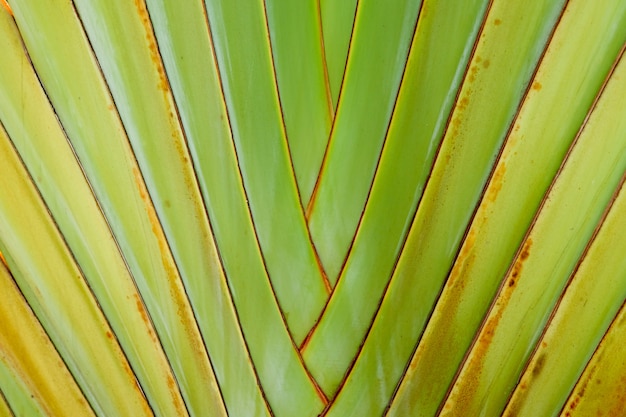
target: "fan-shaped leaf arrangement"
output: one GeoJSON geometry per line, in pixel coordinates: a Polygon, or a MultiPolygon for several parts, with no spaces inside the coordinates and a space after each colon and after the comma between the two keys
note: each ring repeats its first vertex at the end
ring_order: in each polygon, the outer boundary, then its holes
{"type": "Polygon", "coordinates": [[[475,416],[624,415],[626,411],[626,194],[622,191],[626,169],[626,2],[619,0],[472,0],[308,1],[268,0],[53,0],[11,0],[0,12],[0,283],[0,415],[129,416],[475,416]]]}

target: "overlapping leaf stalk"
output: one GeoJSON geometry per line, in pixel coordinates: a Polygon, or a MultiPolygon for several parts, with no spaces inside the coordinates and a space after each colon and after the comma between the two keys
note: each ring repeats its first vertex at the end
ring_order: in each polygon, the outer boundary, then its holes
{"type": "Polygon", "coordinates": [[[624,414],[626,407],[620,385],[626,377],[623,319],[626,290],[624,177],[626,172],[626,3],[618,0],[586,1],[440,0],[345,1],[229,0],[107,0],[11,1],[0,9],[0,315],[0,415],[316,416],[555,415],[624,414]]]}

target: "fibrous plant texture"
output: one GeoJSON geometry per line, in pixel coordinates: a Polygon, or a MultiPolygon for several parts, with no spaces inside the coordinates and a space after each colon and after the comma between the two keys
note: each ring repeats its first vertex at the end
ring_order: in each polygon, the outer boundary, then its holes
{"type": "Polygon", "coordinates": [[[621,416],[626,414],[626,194],[623,190],[626,165],[626,2],[622,0],[341,0],[9,0],[0,10],[0,409],[0,416],[280,416],[621,416]]]}

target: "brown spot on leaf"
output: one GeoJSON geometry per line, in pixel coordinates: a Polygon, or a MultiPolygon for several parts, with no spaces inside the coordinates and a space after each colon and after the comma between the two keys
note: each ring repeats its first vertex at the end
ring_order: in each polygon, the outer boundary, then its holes
{"type": "Polygon", "coordinates": [[[529,250],[532,244],[532,240],[530,239],[528,239],[524,246],[524,247],[520,255],[521,260],[523,261],[527,259],[529,255],[529,250]]]}
{"type": "Polygon", "coordinates": [[[467,75],[467,79],[470,84],[474,82],[476,78],[476,75],[479,69],[478,66],[474,66],[476,65],[472,66],[471,66],[469,71],[469,75],[467,75]]]}
{"type": "Polygon", "coordinates": [[[150,52],[151,59],[157,71],[159,78],[158,88],[165,92],[169,91],[169,83],[166,76],[154,34],[152,31],[152,27],[145,1],[135,0],[135,4],[137,11],[145,30],[145,36],[150,52]]]}
{"type": "MultiPolygon", "coordinates": [[[[579,388],[576,389],[574,396],[569,405],[569,410],[574,411],[577,407],[584,396],[587,387],[596,370],[595,364],[590,370],[588,374],[585,379],[581,381],[579,388]]],[[[570,411],[565,415],[571,415],[570,411]]]]}
{"type": "Polygon", "coordinates": [[[515,284],[517,279],[521,273],[524,261],[528,258],[529,254],[529,250],[532,244],[532,240],[528,239],[525,244],[517,260],[516,260],[511,272],[511,279],[508,286],[511,287],[515,284]]]}
{"type": "Polygon", "coordinates": [[[541,372],[542,371],[545,364],[545,357],[546,355],[547,354],[543,353],[538,356],[538,357],[533,367],[531,372],[532,376],[536,378],[541,372]]]}
{"type": "Polygon", "coordinates": [[[497,26],[498,26],[502,23],[501,19],[495,19],[494,21],[494,25],[497,26]]]}
{"type": "MultiPolygon", "coordinates": [[[[503,306],[507,304],[513,291],[503,291],[500,295],[496,305],[487,319],[484,326],[480,332],[477,342],[471,353],[464,371],[473,376],[477,380],[481,378],[482,369],[504,310],[503,306]]],[[[524,261],[527,257],[532,243],[532,239],[527,239],[521,252],[521,254],[516,261],[511,274],[513,278],[512,282],[509,280],[509,286],[513,286],[521,271],[524,261]]],[[[465,392],[459,395],[469,400],[471,393],[465,392]]],[[[474,390],[472,386],[462,388],[468,391],[474,390]]],[[[542,362],[540,368],[544,365],[542,362]]]]}
{"type": "Polygon", "coordinates": [[[503,183],[503,178],[506,172],[506,165],[502,162],[497,166],[495,171],[491,179],[488,187],[486,193],[486,198],[493,203],[496,199],[502,187],[503,183]]]}
{"type": "Polygon", "coordinates": [[[482,66],[485,68],[488,68],[490,65],[490,60],[486,59],[482,62],[482,66]]]}
{"type": "Polygon", "coordinates": [[[541,90],[542,86],[542,84],[537,81],[534,81],[532,85],[532,89],[537,91],[541,90]]]}
{"type": "Polygon", "coordinates": [[[626,375],[622,375],[619,382],[614,383],[610,388],[610,395],[608,396],[609,400],[607,401],[610,406],[607,416],[624,417],[624,410],[626,410],[626,375]]]}
{"type": "Polygon", "coordinates": [[[157,341],[156,335],[154,333],[152,329],[152,324],[149,317],[144,304],[137,293],[135,293],[134,296],[137,309],[140,315],[148,330],[148,333],[151,339],[155,342],[157,341]]]}
{"type": "Polygon", "coordinates": [[[167,379],[167,384],[169,389],[174,390],[176,387],[176,383],[172,376],[170,375],[168,375],[166,379],[167,379]]]}

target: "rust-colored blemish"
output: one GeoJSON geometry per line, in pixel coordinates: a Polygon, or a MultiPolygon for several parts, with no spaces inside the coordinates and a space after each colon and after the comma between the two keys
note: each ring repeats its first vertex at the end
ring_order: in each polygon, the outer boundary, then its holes
{"type": "Polygon", "coordinates": [[[586,389],[593,375],[595,374],[596,366],[594,365],[590,370],[589,374],[585,378],[580,386],[576,391],[573,399],[570,403],[567,411],[565,415],[567,416],[571,416],[571,412],[575,410],[583,397],[584,397],[586,389]]]}
{"type": "MultiPolygon", "coordinates": [[[[127,360],[124,358],[121,362],[123,368],[125,373],[128,377],[133,387],[134,391],[136,391],[139,397],[145,399],[143,390],[140,387],[135,374],[127,360]]],[[[151,415],[152,411],[146,401],[141,401],[141,406],[146,414],[147,415],[151,415]]],[[[120,349],[120,346],[116,344],[117,349],[120,349]]],[[[111,339],[114,344],[116,342],[111,339]]],[[[119,353],[121,354],[121,350],[119,353]]]]}
{"type": "Polygon", "coordinates": [[[479,339],[480,344],[487,346],[491,344],[492,340],[501,317],[502,311],[499,309],[495,316],[489,319],[484,329],[483,333],[483,337],[479,339]]]}
{"type": "Polygon", "coordinates": [[[530,247],[532,246],[532,239],[528,238],[521,251],[517,260],[516,260],[511,272],[511,278],[509,279],[508,286],[512,288],[515,284],[518,277],[520,276],[524,261],[528,258],[529,254],[530,247]]]}
{"type": "Polygon", "coordinates": [[[482,62],[483,69],[484,67],[485,69],[489,67],[490,65],[490,60],[486,59],[482,62]]]}
{"type": "Polygon", "coordinates": [[[480,63],[482,61],[482,57],[478,56],[475,57],[475,62],[478,63],[480,63]]]}
{"type": "Polygon", "coordinates": [[[2,253],[1,251],[0,253],[0,261],[8,270],[9,268],[8,264],[2,253]]]}
{"type": "MultiPolygon", "coordinates": [[[[462,303],[465,293],[467,271],[474,264],[475,254],[473,250],[475,243],[475,231],[471,228],[446,283],[441,300],[445,300],[443,304],[438,304],[429,324],[429,328],[436,330],[426,332],[415,353],[410,363],[410,370],[423,374],[426,370],[420,365],[427,364],[435,369],[445,368],[447,364],[458,363],[459,359],[449,347],[457,343],[458,332],[461,316],[459,312],[459,307],[462,303]]],[[[464,396],[464,390],[459,395],[464,396]]],[[[450,403],[445,405],[450,408],[450,403]]]]}
{"type": "Polygon", "coordinates": [[[527,378],[523,377],[519,384],[516,388],[513,395],[505,409],[503,416],[512,417],[519,415],[520,408],[523,404],[527,402],[528,395],[529,395],[527,378]]]}
{"type": "Polygon", "coordinates": [[[506,409],[506,411],[503,415],[507,417],[517,417],[519,414],[519,407],[521,403],[517,401],[512,401],[514,402],[510,402],[506,409]]]}
{"type": "MultiPolygon", "coordinates": [[[[460,266],[465,264],[475,258],[475,254],[473,252],[476,240],[476,231],[479,227],[484,221],[484,217],[480,217],[480,220],[476,219],[476,226],[471,227],[465,238],[464,242],[459,255],[455,264],[455,268],[458,264],[460,266]]],[[[455,269],[458,271],[458,267],[453,269],[453,273],[455,269]]]]}
{"type": "Polygon", "coordinates": [[[164,254],[168,251],[164,240],[165,238],[161,232],[160,222],[152,204],[151,200],[142,177],[140,171],[136,166],[132,170],[135,182],[141,198],[145,202],[145,207],[150,223],[152,231],[157,239],[162,256],[162,260],[164,267],[168,273],[168,275],[174,271],[164,254]]]}
{"type": "Polygon", "coordinates": [[[437,306],[435,312],[432,317],[430,326],[437,331],[425,334],[424,339],[420,343],[410,364],[410,369],[415,370],[419,364],[428,363],[436,368],[458,360],[448,346],[457,343],[456,339],[459,320],[458,308],[462,302],[466,285],[467,270],[474,264],[475,258],[474,248],[476,240],[476,228],[472,227],[465,238],[462,247],[446,282],[441,300],[446,300],[443,304],[437,306]]]}
{"type": "Polygon", "coordinates": [[[147,203],[148,201],[148,196],[147,191],[139,170],[137,167],[133,167],[132,170],[135,183],[140,194],[141,199],[145,202],[147,203]]]}
{"type": "Polygon", "coordinates": [[[495,333],[502,315],[502,309],[497,309],[495,315],[489,318],[485,326],[482,330],[479,336],[478,342],[475,348],[475,359],[469,365],[474,365],[476,372],[472,374],[479,374],[485,359],[486,354],[493,340],[493,337],[495,333]]]}
{"type": "Polygon", "coordinates": [[[170,390],[174,391],[176,388],[176,383],[172,376],[170,375],[168,375],[166,379],[167,385],[170,390]]]}
{"type": "Polygon", "coordinates": [[[474,82],[476,78],[476,74],[477,74],[479,67],[474,65],[475,66],[471,66],[469,71],[469,75],[467,75],[467,79],[470,84],[474,82]]]}
{"type": "Polygon", "coordinates": [[[544,365],[545,365],[546,355],[547,354],[544,353],[540,354],[535,362],[531,371],[531,375],[535,378],[540,374],[543,369],[544,365]]]}
{"type": "Polygon", "coordinates": [[[178,411],[177,415],[186,415],[187,413],[184,405],[181,400],[179,396],[179,391],[178,386],[176,382],[172,376],[168,374],[166,378],[166,382],[168,389],[172,395],[170,396],[175,400],[174,405],[178,411]]]}
{"type": "MultiPolygon", "coordinates": [[[[208,356],[203,344],[199,329],[191,312],[191,307],[185,294],[180,276],[170,252],[161,224],[139,169],[133,167],[134,178],[154,235],[158,246],[162,264],[169,288],[171,302],[176,308],[176,312],[186,337],[186,341],[193,351],[197,364],[205,369],[207,378],[210,373],[208,362],[208,356]]],[[[183,163],[188,164],[189,160],[183,141],[178,119],[172,100],[168,81],[152,28],[149,15],[144,0],[135,0],[135,5],[142,24],[143,24],[152,62],[159,78],[157,87],[163,92],[164,102],[167,107],[165,115],[167,116],[170,127],[170,134],[179,157],[183,163]]],[[[192,171],[185,171],[183,175],[187,189],[194,189],[195,185],[192,171]]],[[[142,304],[140,311],[144,321],[148,322],[148,317],[142,304]]],[[[157,339],[152,326],[148,325],[149,335],[156,341],[157,339]]]]}
{"type": "Polygon", "coordinates": [[[137,11],[145,30],[145,38],[148,44],[151,59],[154,64],[158,74],[159,78],[158,88],[165,92],[169,91],[169,83],[167,79],[156,41],[152,29],[148,12],[144,1],[139,0],[135,0],[135,4],[137,11]]]}
{"type": "MultiPolygon", "coordinates": [[[[463,242],[458,255],[449,274],[446,282],[444,291],[450,291],[451,293],[446,299],[452,298],[456,300],[459,296],[459,292],[464,288],[465,284],[463,280],[457,283],[458,278],[463,276],[468,263],[475,258],[473,251],[475,241],[476,229],[475,227],[471,227],[463,242]]],[[[454,313],[445,309],[443,310],[447,312],[448,317],[454,313]]],[[[447,319],[445,323],[450,322],[447,319]]]]}
{"type": "MultiPolygon", "coordinates": [[[[179,287],[180,280],[178,276],[178,272],[174,265],[172,260],[169,255],[169,250],[166,243],[166,239],[162,232],[159,220],[149,197],[139,170],[133,166],[133,172],[138,190],[142,199],[145,203],[145,208],[148,215],[152,230],[158,243],[163,267],[168,278],[168,282],[173,301],[177,308],[177,312],[182,324],[185,328],[185,333],[189,336],[188,340],[193,346],[194,350],[204,356],[204,349],[201,345],[198,328],[193,325],[194,322],[187,313],[190,309],[187,299],[179,287]]],[[[148,323],[148,318],[143,303],[135,293],[138,309],[141,303],[140,312],[146,323],[148,323]]],[[[148,326],[151,337],[156,341],[156,336],[152,330],[152,326],[148,326]]]]}
{"type": "Polygon", "coordinates": [[[138,294],[134,294],[135,301],[137,309],[139,312],[144,323],[149,324],[149,319],[145,310],[142,300],[140,299],[138,294]]]}
{"type": "Polygon", "coordinates": [[[537,91],[541,90],[542,86],[542,84],[537,81],[534,81],[532,85],[532,89],[537,91]]]}
{"type": "Polygon", "coordinates": [[[494,21],[494,25],[497,26],[498,26],[502,23],[501,19],[495,19],[494,21]]]}
{"type": "MultiPolygon", "coordinates": [[[[490,314],[481,330],[468,358],[461,375],[464,379],[461,385],[455,388],[450,398],[454,402],[454,407],[460,410],[467,409],[476,399],[475,393],[479,386],[485,362],[497,328],[502,317],[503,309],[496,305],[490,314]]],[[[458,379],[457,383],[462,381],[458,379]]],[[[510,297],[510,293],[506,297],[510,297]]]]}
{"type": "Polygon", "coordinates": [[[113,335],[111,331],[107,331],[106,333],[106,337],[109,339],[112,339],[113,337],[113,335]]]}
{"type": "Polygon", "coordinates": [[[151,338],[153,342],[157,342],[156,336],[152,328],[152,324],[149,318],[144,304],[137,293],[132,296],[134,296],[137,309],[143,321],[146,325],[148,332],[149,337],[151,338]]]}
{"type": "Polygon", "coordinates": [[[610,407],[607,415],[611,417],[624,417],[624,410],[626,410],[626,375],[622,375],[620,379],[619,383],[614,384],[611,388],[611,394],[608,401],[610,407]]]}
{"type": "MultiPolygon", "coordinates": [[[[472,402],[472,393],[478,385],[478,381],[481,376],[481,372],[496,331],[505,308],[501,307],[507,305],[513,291],[502,291],[494,308],[487,319],[486,323],[481,330],[468,360],[465,371],[467,375],[471,375],[475,381],[465,385],[460,394],[468,402],[472,402]]],[[[511,275],[512,281],[509,281],[509,287],[514,285],[521,271],[524,260],[528,257],[529,251],[532,245],[532,239],[527,239],[520,254],[513,268],[511,275]]]]}
{"type": "Polygon", "coordinates": [[[522,261],[526,260],[529,256],[529,252],[530,248],[532,245],[532,240],[530,239],[529,238],[526,242],[520,255],[520,257],[522,261]]]}
{"type": "Polygon", "coordinates": [[[506,172],[506,165],[503,161],[497,166],[491,179],[488,187],[486,193],[486,197],[488,201],[493,202],[496,200],[499,193],[502,187],[503,183],[504,176],[506,172]]]}
{"type": "Polygon", "coordinates": [[[4,7],[11,16],[13,16],[13,12],[10,6],[6,0],[0,0],[0,4],[4,7]]]}

